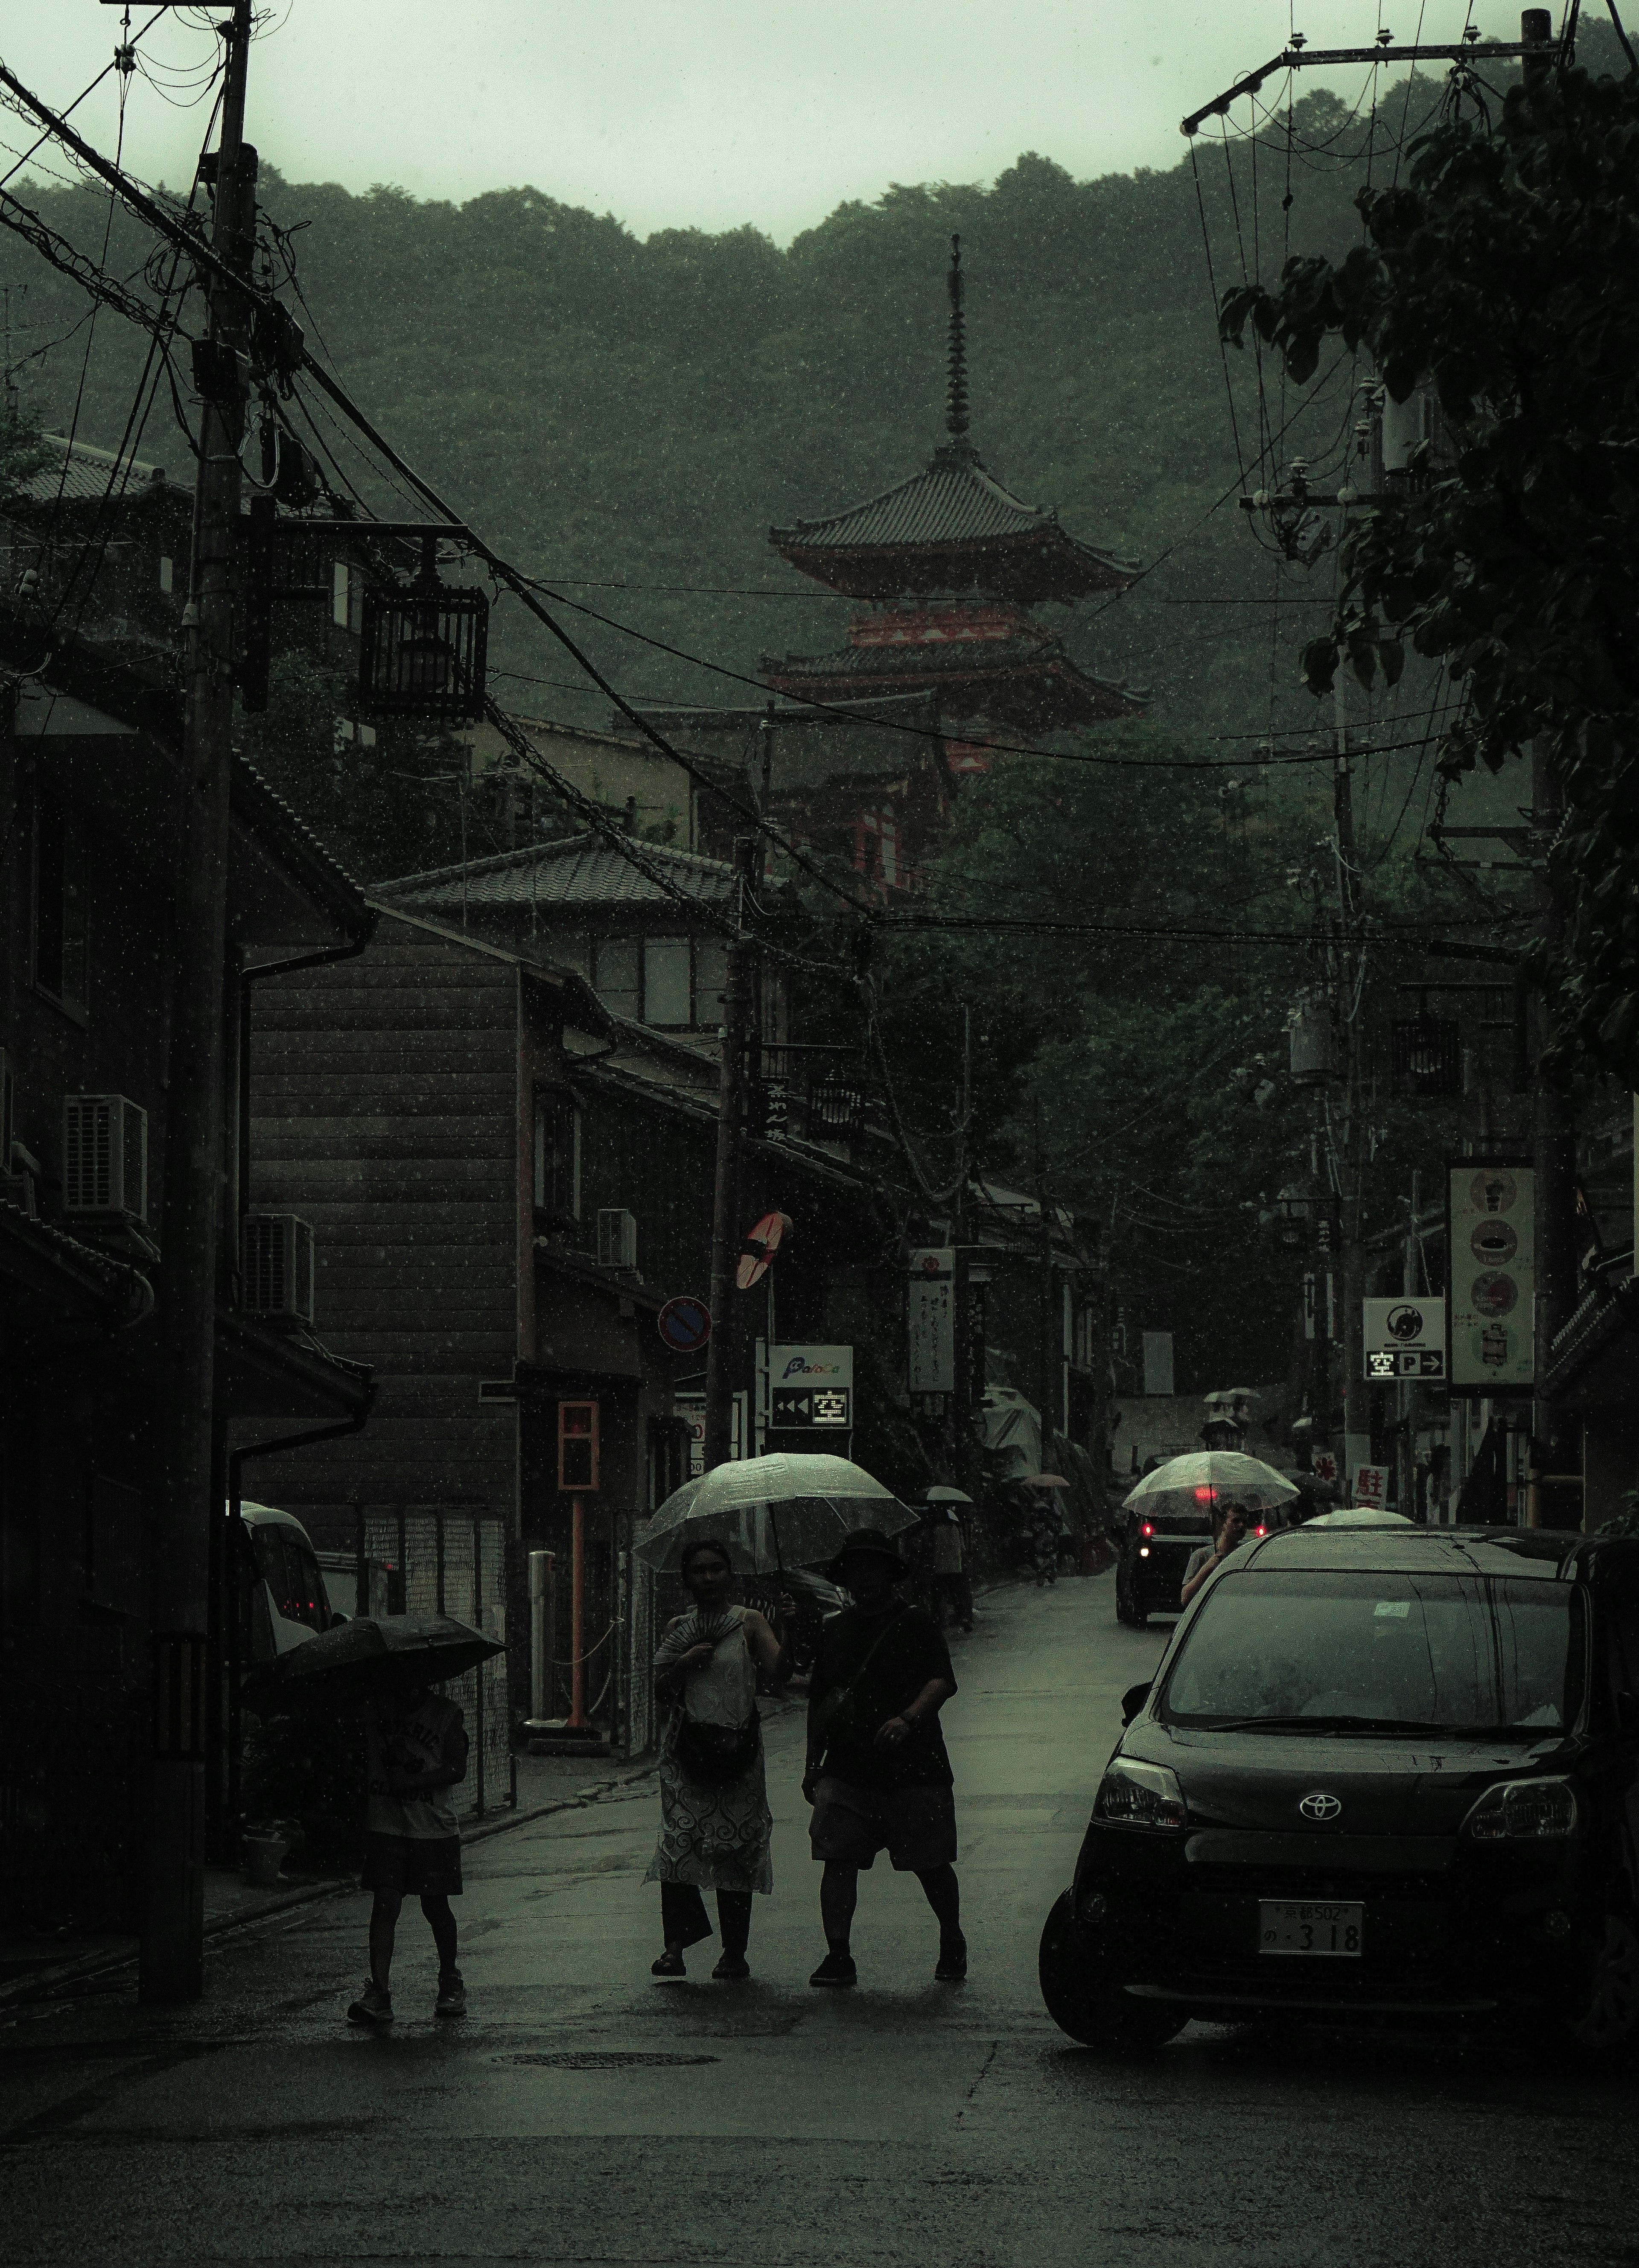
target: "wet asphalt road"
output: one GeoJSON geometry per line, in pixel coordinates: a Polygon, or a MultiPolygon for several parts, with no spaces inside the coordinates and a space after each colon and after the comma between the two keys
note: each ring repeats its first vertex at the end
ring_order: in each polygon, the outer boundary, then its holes
{"type": "Polygon", "coordinates": [[[1639,2263],[1638,2082],[1600,2082],[1495,2045],[1270,2036],[1195,2026],[1146,2064],[1111,2066],[1063,2040],[1039,2009],[1032,1966],[1040,1919],[1067,1880],[1126,1685],[1148,1674],[1165,1634],[1118,1627],[1109,1578],[993,1594],[956,1660],[962,1691],[947,1713],[963,1829],[962,1877],[974,1972],[965,1987],[934,1985],[934,1932],[914,1881],[878,1869],[864,1881],[855,1940],[861,1984],[852,1995],[816,1992],[804,1981],[822,1949],[800,1790],[800,1722],[784,1718],[770,1737],[777,1893],[757,1903],[749,1986],[707,1982],[715,1948],[697,1948],[686,1984],[654,1985],[658,1893],[642,1886],[656,1815],[651,1787],[496,1837],[469,1852],[461,1916],[471,2012],[463,2023],[434,2025],[431,1944],[413,1909],[402,1927],[392,2036],[354,2034],[342,2015],[364,1972],[365,1899],[340,1896],[232,1939],[212,1953],[209,2001],[184,2011],[138,2011],[124,1983],[23,2014],[0,2033],[0,2242],[12,2263],[512,2262],[668,2264],[940,2264],[940,2268],[1042,2268],[1059,2262],[1163,2268],[1226,2258],[1268,2268],[1528,2268],[1529,2263],[1639,2263]]]}

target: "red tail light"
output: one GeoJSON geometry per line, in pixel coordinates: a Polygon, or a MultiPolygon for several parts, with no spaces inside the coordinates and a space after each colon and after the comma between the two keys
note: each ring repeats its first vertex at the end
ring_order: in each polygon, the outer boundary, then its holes
{"type": "Polygon", "coordinates": [[[1143,1522],[1141,1528],[1141,1532],[1143,1536],[1148,1537],[1152,1536],[1155,1532],[1153,1525],[1148,1522],[1143,1522]]]}
{"type": "Polygon", "coordinates": [[[1251,1531],[1254,1537],[1263,1537],[1268,1531],[1265,1526],[1259,1525],[1251,1531]]]}

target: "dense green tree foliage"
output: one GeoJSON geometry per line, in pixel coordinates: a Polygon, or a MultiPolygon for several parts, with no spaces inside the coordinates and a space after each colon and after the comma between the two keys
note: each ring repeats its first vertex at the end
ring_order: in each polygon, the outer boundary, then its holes
{"type": "Polygon", "coordinates": [[[1406,643],[1444,665],[1468,698],[1444,733],[1440,762],[1447,775],[1519,762],[1537,737],[1547,740],[1570,807],[1550,864],[1566,913],[1563,943],[1544,960],[1559,1024],[1554,1058],[1561,1073],[1588,1069],[1639,1081],[1639,76],[1597,78],[1576,70],[1511,89],[1497,118],[1451,111],[1414,145],[1404,184],[1361,192],[1368,239],[1338,263],[1318,256],[1288,261],[1274,293],[1255,285],[1226,296],[1222,325],[1237,342],[1251,323],[1299,382],[1311,376],[1330,338],[1369,351],[1397,401],[1432,382],[1456,444],[1403,502],[1368,515],[1346,546],[1336,620],[1305,657],[1311,685],[1323,691],[1346,659],[1367,687],[1379,672],[1397,676],[1406,643]]]}

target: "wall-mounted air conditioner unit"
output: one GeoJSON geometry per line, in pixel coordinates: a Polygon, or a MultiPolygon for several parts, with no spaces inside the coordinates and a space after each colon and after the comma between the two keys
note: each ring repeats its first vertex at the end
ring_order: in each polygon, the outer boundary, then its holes
{"type": "Polygon", "coordinates": [[[240,1307],[245,1313],[292,1326],[312,1323],[314,1317],[314,1241],[311,1226],[291,1214],[249,1215],[241,1223],[240,1254],[240,1307]]]}
{"type": "Polygon", "coordinates": [[[145,1111],[124,1096],[114,1094],[70,1094],[64,1097],[62,1163],[63,1203],[65,1212],[79,1217],[96,1216],[145,1224],[148,1219],[147,1181],[147,1122],[145,1111]]]}
{"type": "Polygon", "coordinates": [[[633,1213],[623,1208],[600,1208],[597,1215],[598,1264],[611,1270],[633,1271],[637,1270],[637,1221],[633,1213]]]}

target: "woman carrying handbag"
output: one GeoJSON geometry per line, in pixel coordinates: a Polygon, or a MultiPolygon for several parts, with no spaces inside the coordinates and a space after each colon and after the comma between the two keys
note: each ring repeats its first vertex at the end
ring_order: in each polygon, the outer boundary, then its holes
{"type": "Polygon", "coordinates": [[[766,1618],[754,1609],[729,1603],[735,1574],[726,1545],[700,1538],[684,1547],[680,1571],[695,1606],[668,1628],[655,1656],[657,1691],[673,1709],[660,1749],[661,1834],[646,1880],[660,1882],[665,1952],[651,1967],[656,1978],[683,1978],[686,1948],[712,1934],[702,1891],[715,1890],[723,1951],[712,1976],[719,1980],[745,1979],[752,1895],[772,1891],[771,1815],[766,1797],[763,1747],[756,1701],[757,1669],[772,1676],[780,1658],[780,1643],[766,1618]]]}

